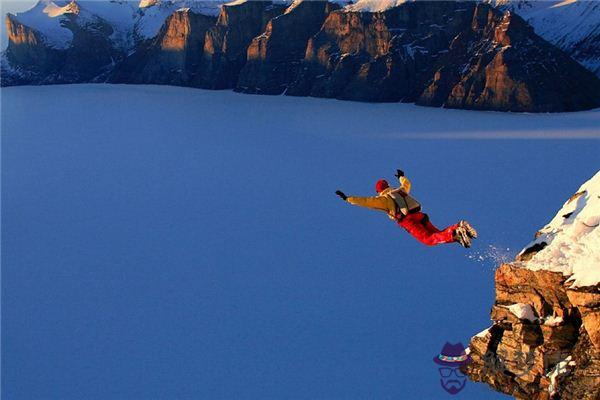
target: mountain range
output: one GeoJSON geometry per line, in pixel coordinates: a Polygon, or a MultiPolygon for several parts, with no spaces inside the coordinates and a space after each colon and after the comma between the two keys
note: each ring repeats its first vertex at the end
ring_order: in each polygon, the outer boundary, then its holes
{"type": "Polygon", "coordinates": [[[466,1],[445,1],[359,0],[353,4],[345,0],[327,1],[236,1],[232,2],[176,0],[108,1],[60,1],[41,0],[29,11],[5,16],[9,43],[2,57],[2,86],[94,82],[177,85],[210,89],[231,89],[246,93],[321,97],[374,102],[411,102],[426,106],[485,110],[543,112],[575,111],[600,107],[600,81],[598,77],[600,62],[599,28],[600,6],[586,1],[544,2],[496,0],[482,2],[466,1]]]}

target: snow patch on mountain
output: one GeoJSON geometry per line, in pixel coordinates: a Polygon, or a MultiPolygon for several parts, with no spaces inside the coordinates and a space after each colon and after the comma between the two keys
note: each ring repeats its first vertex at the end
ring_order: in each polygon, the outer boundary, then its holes
{"type": "Polygon", "coordinates": [[[360,12],[379,12],[384,11],[391,8],[396,7],[408,1],[415,1],[413,0],[357,0],[354,4],[350,4],[345,7],[345,10],[349,11],[360,12]]]}
{"type": "Polygon", "coordinates": [[[546,270],[560,272],[569,277],[568,281],[572,287],[581,287],[592,286],[600,284],[600,171],[588,181],[581,186],[573,196],[569,198],[550,223],[540,230],[535,240],[525,247],[521,254],[533,246],[546,246],[536,254],[524,265],[531,270],[546,270]]]}
{"type": "Polygon", "coordinates": [[[556,1],[558,0],[542,1],[520,0],[491,0],[490,2],[501,9],[510,10],[518,14],[531,24],[537,34],[568,53],[575,59],[592,71],[600,75],[600,1],[574,0],[556,1]]]}
{"type": "Polygon", "coordinates": [[[165,21],[176,9],[182,7],[170,2],[159,2],[153,4],[140,6],[139,15],[136,21],[134,30],[136,38],[141,39],[149,39],[155,37],[165,21]]]}
{"type": "Polygon", "coordinates": [[[54,18],[65,14],[69,14],[73,13],[77,11],[72,2],[62,7],[53,2],[49,2],[43,10],[43,12],[49,16],[49,17],[54,18]]]}
{"type": "Polygon", "coordinates": [[[65,13],[63,9],[64,4],[58,4],[54,2],[46,0],[40,0],[33,8],[27,11],[15,14],[14,17],[17,21],[41,33],[46,44],[51,47],[58,49],[64,49],[69,47],[73,38],[73,33],[67,28],[63,26],[65,13]]]}
{"type": "Polygon", "coordinates": [[[199,1],[181,0],[179,1],[148,1],[140,3],[139,15],[134,28],[136,38],[141,39],[150,39],[156,36],[167,18],[177,10],[187,9],[197,14],[201,14],[211,16],[218,16],[221,6],[226,2],[222,1],[199,1]]]}
{"type": "Polygon", "coordinates": [[[144,8],[153,6],[160,2],[160,0],[140,0],[139,4],[139,8],[144,8]]]}

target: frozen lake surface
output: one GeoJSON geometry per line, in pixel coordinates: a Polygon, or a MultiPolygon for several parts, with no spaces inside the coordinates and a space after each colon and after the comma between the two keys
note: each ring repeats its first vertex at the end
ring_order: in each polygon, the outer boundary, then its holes
{"type": "MultiPolygon", "coordinates": [[[[448,399],[441,387],[433,358],[447,341],[467,343],[470,337],[489,325],[489,312],[493,299],[493,260],[513,256],[579,186],[599,169],[600,112],[534,115],[433,109],[401,104],[367,104],[308,98],[254,96],[159,86],[78,85],[2,88],[2,387],[4,398],[105,399],[109,398],[302,399],[448,399]],[[332,193],[339,188],[350,194],[371,195],[377,178],[391,178],[399,166],[413,181],[413,191],[435,223],[444,226],[466,217],[480,230],[480,239],[470,251],[453,244],[427,249],[381,214],[347,205],[332,193]]],[[[471,399],[502,398],[487,387],[469,382],[460,397],[471,399]]]]}

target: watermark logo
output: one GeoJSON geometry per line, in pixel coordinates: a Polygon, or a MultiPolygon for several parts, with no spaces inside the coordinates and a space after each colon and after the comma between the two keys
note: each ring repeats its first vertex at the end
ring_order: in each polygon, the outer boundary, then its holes
{"type": "MultiPolygon", "coordinates": [[[[464,389],[468,377],[459,369],[473,361],[462,343],[451,344],[447,342],[438,355],[432,359],[437,364],[442,388],[451,395],[455,395],[464,389]]],[[[515,378],[521,378],[530,373],[536,362],[534,349],[525,352],[520,349],[508,350],[504,348],[497,348],[496,351],[489,351],[481,357],[483,364],[483,368],[489,372],[509,375],[515,378]]],[[[548,389],[551,395],[555,393],[561,376],[567,373],[570,365],[575,365],[570,350],[549,351],[542,355],[543,367],[546,374],[550,379],[550,383],[548,389]]]]}
{"type": "Polygon", "coordinates": [[[460,367],[471,362],[471,357],[465,352],[465,348],[462,343],[451,344],[447,342],[443,347],[440,353],[433,358],[434,363],[438,364],[438,369],[440,376],[440,382],[443,389],[450,394],[454,395],[460,392],[465,387],[467,379],[465,375],[460,371],[460,367]]]}

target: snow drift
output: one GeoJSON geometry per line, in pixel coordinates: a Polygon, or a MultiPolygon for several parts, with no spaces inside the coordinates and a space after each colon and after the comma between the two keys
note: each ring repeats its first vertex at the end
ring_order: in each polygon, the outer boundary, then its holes
{"type": "Polygon", "coordinates": [[[568,282],[572,283],[572,287],[597,285],[600,281],[600,171],[595,176],[581,186],[573,196],[569,198],[551,221],[536,234],[536,239],[526,246],[519,254],[519,259],[529,259],[525,266],[533,271],[542,269],[561,273],[569,277],[568,282]],[[534,254],[535,249],[541,249],[534,254]]]}

